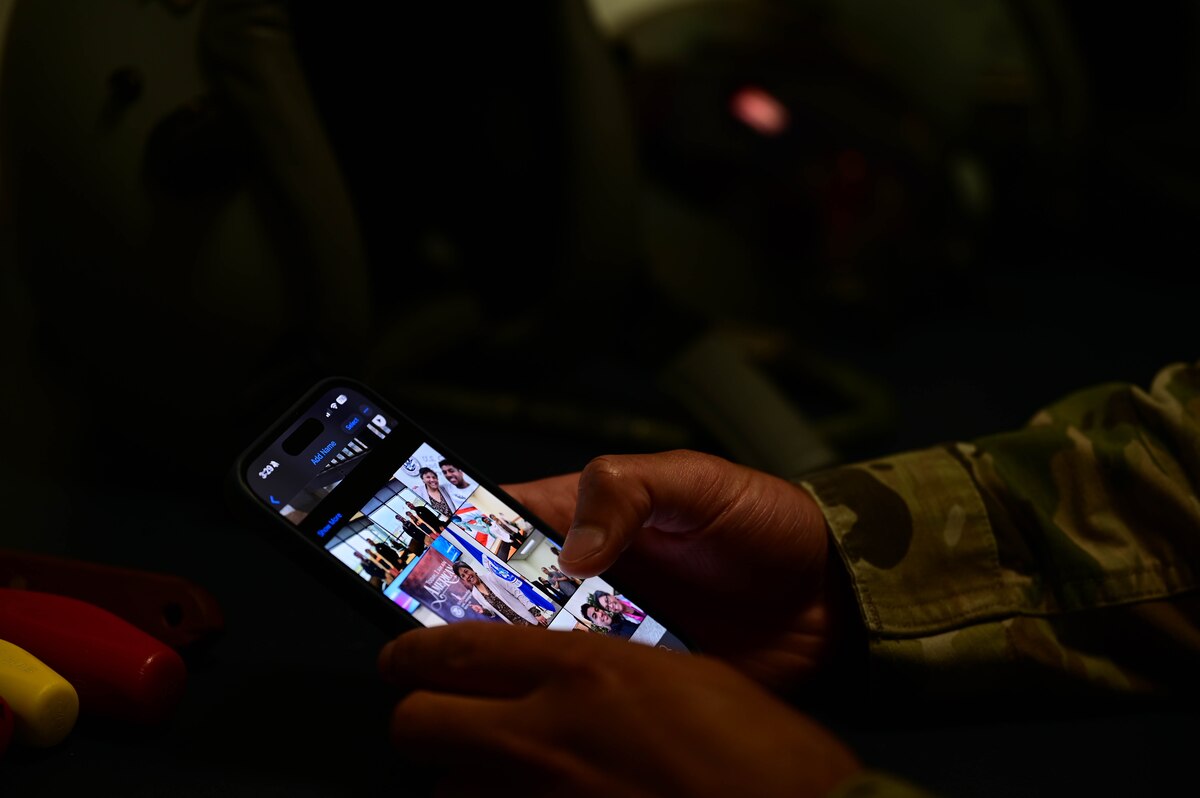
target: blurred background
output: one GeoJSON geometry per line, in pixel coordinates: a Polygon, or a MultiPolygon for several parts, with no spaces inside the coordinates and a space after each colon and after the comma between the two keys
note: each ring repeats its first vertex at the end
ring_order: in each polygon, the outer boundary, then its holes
{"type": "MultiPolygon", "coordinates": [[[[0,0],[0,288],[6,453],[4,545],[181,573],[221,588],[227,605],[265,613],[273,579],[304,580],[230,522],[219,489],[234,456],[314,379],[334,372],[366,379],[494,479],[510,482],[580,468],[595,454],[695,447],[789,477],[841,462],[1012,428],[1069,390],[1108,380],[1147,384],[1161,364],[1195,358],[1196,220],[1200,207],[1198,7],[1178,0],[1135,9],[1064,0],[937,0],[901,5],[875,0],[616,0],[374,5],[220,0],[0,0]]],[[[344,645],[369,659],[376,641],[303,580],[325,627],[355,630],[344,645]]],[[[271,671],[278,651],[250,632],[196,667],[210,674],[253,648],[271,671]]],[[[1169,749],[1176,725],[1127,727],[1169,749]]],[[[273,610],[256,625],[286,634],[296,622],[273,610]]],[[[273,785],[278,774],[246,762],[241,778],[273,785]]],[[[977,786],[961,757],[960,782],[943,770],[943,787],[977,786]]],[[[1087,745],[1126,745],[1108,726],[1087,745]]],[[[192,744],[218,721],[206,716],[186,738],[192,744]]],[[[1021,731],[1061,742],[1061,728],[1021,731]]]]}

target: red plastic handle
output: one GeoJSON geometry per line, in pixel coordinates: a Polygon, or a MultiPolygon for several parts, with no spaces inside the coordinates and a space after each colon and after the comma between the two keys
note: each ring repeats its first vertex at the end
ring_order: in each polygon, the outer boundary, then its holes
{"type": "Polygon", "coordinates": [[[185,647],[215,634],[223,628],[223,617],[216,599],[203,588],[181,577],[20,551],[0,549],[0,588],[16,588],[70,596],[106,609],[173,647],[185,647]]]}
{"type": "Polygon", "coordinates": [[[176,651],[110,612],[83,601],[63,596],[23,590],[0,589],[0,637],[28,651],[71,683],[79,694],[80,712],[97,714],[144,724],[157,724],[171,714],[182,696],[186,680],[186,666],[176,651]]]}

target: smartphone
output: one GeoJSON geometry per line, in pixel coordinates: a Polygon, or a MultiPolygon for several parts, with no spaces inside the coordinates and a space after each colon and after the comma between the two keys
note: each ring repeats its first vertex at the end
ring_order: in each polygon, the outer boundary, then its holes
{"type": "Polygon", "coordinates": [[[320,577],[391,632],[470,620],[608,635],[680,652],[690,648],[646,611],[637,600],[603,578],[571,579],[557,567],[563,537],[368,387],[348,378],[329,378],[317,384],[240,456],[229,480],[241,505],[320,577]]]}

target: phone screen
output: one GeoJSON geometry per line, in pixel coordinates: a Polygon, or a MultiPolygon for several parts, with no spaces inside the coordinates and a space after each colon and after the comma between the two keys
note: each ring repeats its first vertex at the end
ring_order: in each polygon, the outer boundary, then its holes
{"type": "Polygon", "coordinates": [[[429,627],[469,620],[533,626],[614,636],[642,644],[682,651],[689,649],[630,598],[600,577],[579,580],[558,569],[559,536],[522,512],[515,502],[414,425],[357,386],[343,382],[324,389],[280,433],[243,461],[243,480],[258,500],[324,551],[324,555],[360,577],[366,588],[378,592],[417,623],[429,627]]]}

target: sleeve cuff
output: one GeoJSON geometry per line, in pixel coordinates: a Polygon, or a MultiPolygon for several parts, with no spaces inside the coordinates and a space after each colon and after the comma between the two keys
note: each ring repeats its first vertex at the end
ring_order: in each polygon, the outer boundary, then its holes
{"type": "Polygon", "coordinates": [[[801,484],[813,495],[825,517],[860,604],[866,628],[872,636],[928,636],[979,621],[1013,613],[1020,604],[1019,592],[1005,583],[987,510],[968,472],[949,448],[935,448],[825,471],[806,477],[801,484]]]}

